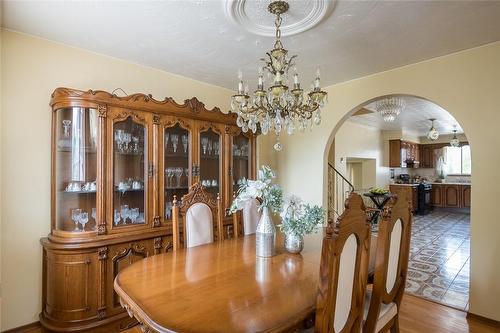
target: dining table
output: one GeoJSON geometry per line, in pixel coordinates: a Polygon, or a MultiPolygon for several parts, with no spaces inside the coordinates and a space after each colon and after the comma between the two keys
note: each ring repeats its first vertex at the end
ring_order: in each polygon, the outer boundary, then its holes
{"type": "Polygon", "coordinates": [[[267,258],[257,257],[255,253],[255,235],[250,235],[190,248],[184,248],[171,252],[151,256],[135,263],[121,271],[115,278],[114,287],[122,305],[130,315],[136,318],[145,332],[287,332],[303,326],[304,323],[313,319],[316,305],[323,231],[315,234],[307,235],[304,240],[304,248],[300,254],[287,253],[283,247],[283,237],[279,234],[276,241],[277,255],[267,258]]]}

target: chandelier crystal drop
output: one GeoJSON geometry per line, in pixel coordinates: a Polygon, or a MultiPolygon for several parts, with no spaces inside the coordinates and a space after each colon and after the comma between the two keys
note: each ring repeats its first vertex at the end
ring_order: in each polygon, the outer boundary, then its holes
{"type": "MultiPolygon", "coordinates": [[[[460,145],[459,139],[457,137],[457,132],[456,128],[453,131],[454,135],[452,139],[450,141],[450,145],[453,147],[459,147],[460,145]]],[[[455,127],[457,126],[453,126],[455,127]]]]}
{"type": "Polygon", "coordinates": [[[385,98],[381,100],[376,101],[375,106],[377,112],[381,114],[385,122],[394,122],[396,118],[402,111],[405,108],[406,104],[404,100],[400,98],[396,97],[388,97],[390,98],[385,98]]]}
{"type": "Polygon", "coordinates": [[[285,1],[272,1],[268,7],[268,11],[276,16],[275,22],[276,30],[276,38],[273,49],[267,53],[267,59],[260,59],[265,63],[259,68],[257,88],[251,96],[248,87],[243,81],[242,72],[238,73],[238,89],[236,94],[231,97],[231,111],[237,114],[237,125],[245,132],[256,133],[259,126],[262,134],[266,134],[274,131],[278,139],[274,147],[278,152],[283,148],[278,138],[283,131],[292,136],[296,129],[302,132],[306,129],[321,124],[321,110],[327,102],[327,93],[321,90],[320,83],[320,73],[318,69],[315,79],[311,85],[311,91],[305,94],[299,82],[299,76],[294,61],[297,56],[287,57],[288,52],[282,45],[280,28],[282,20],[281,15],[287,11],[290,5],[285,1]],[[264,86],[264,71],[272,81],[266,91],[264,86]],[[293,86],[289,87],[290,70],[293,70],[293,86]]]}
{"type": "Polygon", "coordinates": [[[427,138],[432,141],[434,141],[438,139],[439,138],[439,134],[438,130],[434,127],[434,121],[437,119],[432,118],[428,120],[432,121],[431,122],[431,127],[427,135],[427,138]]]}

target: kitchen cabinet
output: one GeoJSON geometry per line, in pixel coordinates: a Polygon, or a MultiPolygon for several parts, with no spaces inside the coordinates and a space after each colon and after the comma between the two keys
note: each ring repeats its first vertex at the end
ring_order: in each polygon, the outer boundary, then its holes
{"type": "Polygon", "coordinates": [[[402,167],[418,167],[419,163],[419,145],[408,141],[400,140],[389,140],[389,167],[393,167],[397,168],[402,167]]]}
{"type": "Polygon", "coordinates": [[[457,208],[460,207],[460,197],[459,186],[457,185],[446,185],[445,184],[444,189],[445,207],[453,208],[457,208]]]}
{"type": "Polygon", "coordinates": [[[393,184],[391,185],[390,186],[390,192],[394,194],[398,195],[399,198],[406,198],[406,200],[410,201],[412,205],[412,212],[416,212],[418,208],[418,186],[417,184],[413,185],[405,184],[393,184]]]}
{"type": "Polygon", "coordinates": [[[420,144],[420,163],[419,167],[424,168],[434,168],[434,145],[426,145],[422,144],[421,146],[420,144]]]}
{"type": "Polygon", "coordinates": [[[471,196],[471,185],[465,184],[432,184],[431,200],[433,207],[454,208],[470,208],[471,196]]]}

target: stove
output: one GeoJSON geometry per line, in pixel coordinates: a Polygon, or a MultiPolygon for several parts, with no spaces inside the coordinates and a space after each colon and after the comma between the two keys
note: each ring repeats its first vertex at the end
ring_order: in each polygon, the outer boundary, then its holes
{"type": "Polygon", "coordinates": [[[432,208],[431,205],[431,199],[432,185],[427,183],[420,183],[418,186],[418,203],[417,214],[420,215],[424,215],[429,214],[432,208]]]}

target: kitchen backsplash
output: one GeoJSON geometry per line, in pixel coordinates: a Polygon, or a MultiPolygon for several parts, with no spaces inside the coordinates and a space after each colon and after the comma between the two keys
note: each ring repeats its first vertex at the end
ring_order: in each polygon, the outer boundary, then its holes
{"type": "MultiPolygon", "coordinates": [[[[411,178],[416,176],[420,176],[421,178],[425,178],[429,181],[435,181],[438,177],[436,169],[432,168],[394,168],[394,176],[393,182],[397,179],[400,174],[409,174],[411,178]]],[[[472,177],[461,175],[448,175],[445,180],[447,182],[470,183],[472,177]]]]}

